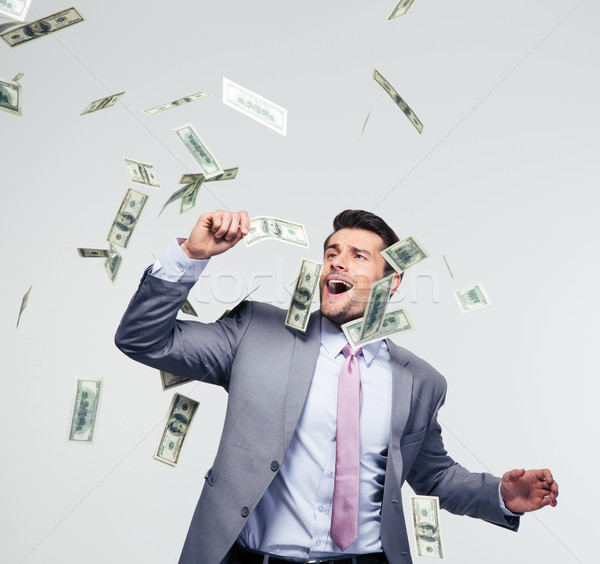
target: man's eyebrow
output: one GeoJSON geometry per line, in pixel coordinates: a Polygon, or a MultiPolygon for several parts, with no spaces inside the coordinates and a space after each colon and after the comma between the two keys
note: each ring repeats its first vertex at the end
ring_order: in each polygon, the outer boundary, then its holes
{"type": "Polygon", "coordinates": [[[357,248],[352,246],[350,247],[356,254],[366,255],[370,257],[372,256],[370,252],[366,250],[357,248]]]}
{"type": "Polygon", "coordinates": [[[325,252],[326,251],[333,248],[334,249],[338,251],[339,251],[339,244],[337,243],[333,244],[330,244],[325,248],[325,252]]]}

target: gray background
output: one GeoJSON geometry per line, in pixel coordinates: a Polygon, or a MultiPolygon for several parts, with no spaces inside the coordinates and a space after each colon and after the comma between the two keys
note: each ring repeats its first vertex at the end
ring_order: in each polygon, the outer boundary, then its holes
{"type": "MultiPolygon", "coordinates": [[[[194,383],[175,389],[201,402],[177,469],[151,459],[172,392],[162,392],[158,372],[130,361],[113,346],[113,333],[145,267],[177,236],[187,236],[200,212],[226,207],[305,223],[311,250],[269,242],[247,249],[243,244],[213,261],[190,297],[202,320],[213,320],[261,281],[255,298],[285,307],[302,257],[321,260],[320,246],[337,211],[350,207],[372,210],[387,219],[402,237],[415,234],[432,256],[407,274],[396,299],[407,307],[418,329],[395,340],[435,365],[449,380],[448,400],[440,415],[448,452],[469,469],[500,474],[514,467],[550,467],[562,488],[558,507],[525,516],[518,534],[442,512],[443,539],[448,563],[598,562],[596,534],[598,500],[597,345],[598,135],[598,3],[556,0],[511,2],[417,0],[404,18],[386,23],[395,1],[347,2],[215,1],[77,1],[87,22],[12,49],[1,44],[0,77],[8,79],[23,71],[23,118],[0,112],[3,267],[0,416],[3,430],[0,506],[0,561],[10,563],[176,563],[205,474],[216,451],[227,396],[222,390],[194,383]],[[106,247],[106,234],[130,181],[122,157],[154,163],[161,188],[140,188],[150,196],[113,287],[100,260],[78,258],[76,247],[106,247]],[[183,172],[197,172],[197,165],[171,130],[191,120],[224,167],[240,166],[237,180],[203,186],[195,211],[179,217],[176,203],[156,217],[183,172]],[[288,136],[284,138],[221,103],[223,75],[289,110],[288,136]],[[70,443],[66,439],[76,378],[105,378],[94,446],[70,443]],[[370,76],[376,66],[412,107],[426,128],[421,136],[370,76]],[[462,315],[451,292],[479,281],[494,302],[488,308],[462,315]],[[201,90],[213,97],[149,118],[141,110],[201,90]],[[80,112],[93,100],[124,90],[126,94],[115,107],[80,117],[80,112]],[[34,284],[18,330],[15,325],[22,296],[34,284]],[[362,143],[359,138],[366,115],[375,103],[362,143]],[[447,272],[441,254],[447,257],[455,278],[447,272]]],[[[67,8],[61,2],[33,0],[30,20],[67,8]]]]}

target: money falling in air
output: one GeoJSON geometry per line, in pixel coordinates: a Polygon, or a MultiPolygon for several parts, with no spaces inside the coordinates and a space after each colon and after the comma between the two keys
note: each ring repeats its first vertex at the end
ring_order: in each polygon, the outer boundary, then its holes
{"type": "Polygon", "coordinates": [[[322,264],[304,258],[301,264],[300,272],[298,277],[293,295],[289,306],[285,322],[286,326],[305,332],[310,318],[311,306],[319,280],[322,268],[322,264]]]}

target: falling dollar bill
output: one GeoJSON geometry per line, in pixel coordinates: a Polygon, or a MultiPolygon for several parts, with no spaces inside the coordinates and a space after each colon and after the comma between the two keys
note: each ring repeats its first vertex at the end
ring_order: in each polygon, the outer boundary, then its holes
{"type": "Polygon", "coordinates": [[[262,124],[272,129],[285,136],[287,132],[287,110],[276,104],[253,92],[223,77],[223,103],[235,109],[262,124]]]}
{"type": "Polygon", "coordinates": [[[109,251],[105,249],[83,248],[77,248],[78,252],[81,257],[88,258],[109,258],[109,251]]]}
{"type": "Polygon", "coordinates": [[[27,305],[30,292],[32,288],[32,284],[30,287],[23,297],[22,300],[16,326],[18,328],[20,322],[21,316],[27,305]]]}
{"type": "Polygon", "coordinates": [[[457,301],[462,312],[465,313],[472,310],[481,308],[490,305],[491,301],[481,284],[476,284],[471,286],[470,286],[454,292],[457,301]]]}
{"type": "Polygon", "coordinates": [[[22,86],[16,81],[0,80],[0,111],[4,111],[12,114],[21,116],[22,114],[21,104],[22,98],[21,94],[22,92],[22,86]]]}
{"type": "Polygon", "coordinates": [[[110,243],[126,248],[128,245],[132,234],[141,213],[148,199],[148,196],[132,189],[128,189],[110,229],[107,239],[110,243]]]}
{"type": "Polygon", "coordinates": [[[444,254],[443,256],[442,254],[444,262],[451,277],[453,280],[453,275],[452,270],[451,270],[447,260],[444,254]]]}
{"type": "Polygon", "coordinates": [[[304,227],[302,224],[297,223],[272,217],[263,216],[251,219],[249,232],[244,237],[247,247],[267,239],[274,239],[308,248],[308,243],[304,227]]]}
{"type": "Polygon", "coordinates": [[[382,325],[377,333],[367,340],[363,341],[359,339],[362,328],[363,318],[351,321],[341,326],[348,342],[354,349],[383,339],[388,338],[407,331],[413,330],[414,326],[410,318],[404,308],[400,307],[390,310],[385,314],[382,325]]]}
{"type": "Polygon", "coordinates": [[[91,113],[114,106],[119,99],[125,94],[125,92],[122,92],[112,95],[96,100],[92,102],[82,111],[80,115],[83,115],[91,113]]]}
{"type": "Polygon", "coordinates": [[[203,180],[199,180],[194,183],[192,188],[190,191],[185,193],[181,199],[180,206],[179,214],[181,215],[192,209],[196,206],[197,197],[200,191],[200,188],[203,183],[203,180]]]}
{"type": "Polygon", "coordinates": [[[411,509],[416,543],[418,556],[443,559],[444,557],[440,532],[439,517],[439,501],[438,497],[432,496],[411,496],[411,509]]]}
{"type": "Polygon", "coordinates": [[[409,237],[397,242],[391,246],[381,251],[383,258],[393,267],[396,272],[401,273],[410,267],[430,256],[427,252],[414,236],[409,237]]]}
{"type": "Polygon", "coordinates": [[[192,124],[188,123],[175,129],[175,133],[190,152],[196,161],[200,166],[202,172],[207,180],[217,176],[224,172],[205,143],[201,139],[192,124]]]}
{"type": "Polygon", "coordinates": [[[235,168],[224,169],[222,174],[216,176],[207,180],[202,173],[187,173],[182,175],[179,184],[189,184],[197,181],[198,180],[203,180],[208,182],[225,180],[235,179],[238,173],[239,167],[233,167],[235,168]]]}
{"type": "Polygon", "coordinates": [[[189,382],[193,380],[187,378],[175,375],[164,371],[160,371],[161,382],[164,391],[189,382]]]}
{"type": "Polygon", "coordinates": [[[189,301],[187,298],[181,308],[181,311],[186,314],[198,317],[197,313],[189,301]]]}
{"type": "Polygon", "coordinates": [[[25,19],[31,3],[31,0],[0,0],[0,15],[23,22],[25,19]]]}
{"type": "Polygon", "coordinates": [[[222,315],[217,319],[217,321],[222,320],[227,317],[234,314],[250,296],[252,294],[260,287],[260,284],[257,286],[251,291],[232,309],[226,309],[222,315]]]}
{"type": "Polygon", "coordinates": [[[126,158],[123,158],[131,179],[135,183],[151,186],[158,188],[160,187],[152,164],[141,162],[126,158]]]}
{"type": "Polygon", "coordinates": [[[165,203],[162,207],[158,215],[160,216],[164,210],[167,206],[175,201],[184,197],[190,194],[195,190],[196,186],[196,181],[181,188],[173,193],[165,203]]]}
{"type": "Polygon", "coordinates": [[[17,83],[21,80],[24,75],[24,73],[18,73],[12,80],[13,82],[17,82],[17,83]]]}
{"type": "Polygon", "coordinates": [[[363,322],[359,339],[360,343],[366,341],[373,337],[380,329],[383,322],[386,307],[390,297],[393,282],[396,274],[393,273],[385,277],[372,283],[367,305],[363,317],[363,322]]]}
{"type": "Polygon", "coordinates": [[[179,460],[182,447],[199,404],[200,403],[176,393],[173,398],[168,411],[164,424],[164,428],[157,447],[154,453],[154,458],[172,466],[176,466],[179,460]]]}
{"type": "Polygon", "coordinates": [[[408,105],[398,93],[384,77],[375,68],[373,71],[373,77],[385,90],[413,124],[419,133],[422,133],[423,125],[408,105]]]}
{"type": "Polygon", "coordinates": [[[110,245],[109,257],[106,260],[104,264],[106,272],[113,283],[115,282],[118,272],[122,263],[122,257],[118,251],[116,250],[114,246],[110,245]]]}
{"type": "Polygon", "coordinates": [[[93,443],[95,436],[95,429],[102,386],[102,379],[78,379],[77,382],[72,416],[69,433],[69,440],[89,444],[93,443]]]}
{"type": "Polygon", "coordinates": [[[396,19],[404,15],[409,9],[414,1],[415,0],[400,0],[393,10],[389,17],[386,19],[389,21],[396,19]]]}
{"type": "Polygon", "coordinates": [[[301,265],[299,274],[294,291],[288,310],[285,322],[285,326],[305,332],[309,321],[311,310],[311,306],[318,283],[322,267],[322,264],[307,259],[303,259],[301,265]]]}
{"type": "Polygon", "coordinates": [[[198,93],[189,95],[178,99],[168,103],[153,107],[143,111],[148,115],[152,116],[167,110],[182,106],[189,103],[207,98],[211,96],[211,94],[204,92],[200,92],[198,93]]]}
{"type": "Polygon", "coordinates": [[[78,23],[85,21],[85,19],[75,7],[72,7],[43,18],[20,26],[0,34],[0,37],[9,45],[13,47],[47,35],[78,23]]]}

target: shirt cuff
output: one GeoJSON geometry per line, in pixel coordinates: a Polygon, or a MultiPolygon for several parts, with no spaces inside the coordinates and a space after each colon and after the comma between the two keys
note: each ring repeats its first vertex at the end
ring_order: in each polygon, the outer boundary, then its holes
{"type": "Polygon", "coordinates": [[[514,513],[508,509],[506,507],[503,499],[500,492],[500,488],[501,484],[500,483],[498,491],[499,497],[500,507],[504,515],[508,517],[518,517],[523,515],[523,513],[514,513]]]}
{"type": "Polygon", "coordinates": [[[158,278],[171,282],[181,282],[183,283],[196,282],[206,267],[210,259],[198,260],[189,258],[179,246],[187,239],[183,238],[176,238],[166,250],[155,262],[150,272],[150,274],[158,278]]]}

